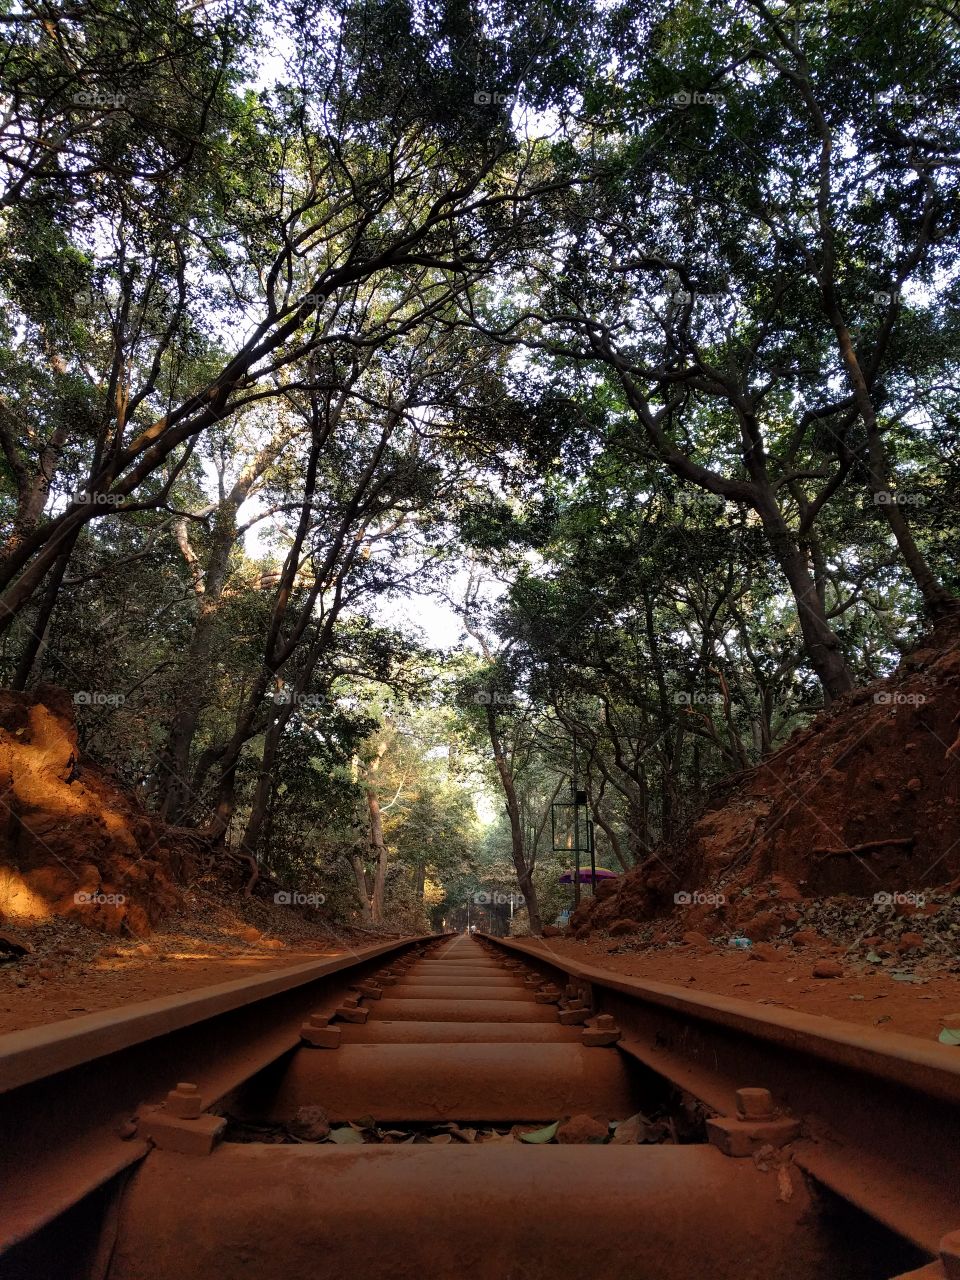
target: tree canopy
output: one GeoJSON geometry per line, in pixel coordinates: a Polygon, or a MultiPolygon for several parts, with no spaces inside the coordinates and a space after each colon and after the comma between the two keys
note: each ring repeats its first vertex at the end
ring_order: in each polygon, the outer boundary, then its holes
{"type": "Polygon", "coordinates": [[[202,830],[256,884],[317,884],[342,917],[374,924],[449,919],[480,895],[517,894],[510,912],[536,931],[563,906],[556,883],[569,855],[552,847],[551,805],[582,787],[600,862],[626,870],[656,847],[671,848],[713,785],[768,755],[816,711],[887,669],[923,628],[957,612],[958,572],[960,18],[940,0],[699,0],[411,5],[403,0],[222,0],[195,7],[159,0],[16,1],[0,14],[0,522],[0,663],[15,690],[53,681],[74,692],[84,745],[169,823],[202,830]],[[461,628],[453,644],[431,634],[441,616],[461,628]]]}

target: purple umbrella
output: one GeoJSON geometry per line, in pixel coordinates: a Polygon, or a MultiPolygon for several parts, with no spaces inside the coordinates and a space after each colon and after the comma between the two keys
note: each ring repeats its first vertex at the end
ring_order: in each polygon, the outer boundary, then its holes
{"type": "MultiPolygon", "coordinates": [[[[619,873],[597,866],[594,873],[597,880],[604,879],[617,878],[619,873]]],[[[592,878],[591,868],[581,866],[579,875],[581,883],[590,883],[592,878]]],[[[571,869],[564,872],[559,879],[560,884],[573,884],[575,872],[571,869]]]]}

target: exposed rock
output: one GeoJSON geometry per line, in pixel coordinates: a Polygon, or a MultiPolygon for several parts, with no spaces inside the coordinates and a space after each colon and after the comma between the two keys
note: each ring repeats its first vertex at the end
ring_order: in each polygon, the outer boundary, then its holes
{"type": "Polygon", "coordinates": [[[34,947],[26,938],[12,930],[4,928],[0,930],[0,953],[8,953],[19,957],[24,955],[33,953],[34,947]]]}
{"type": "MultiPolygon", "coordinates": [[[[80,754],[73,698],[66,690],[48,684],[28,693],[0,689],[0,790],[7,799],[0,814],[0,913],[26,917],[64,916],[108,933],[145,935],[164,914],[183,904],[177,883],[195,864],[182,854],[178,833],[147,812],[138,800],[80,754]]],[[[183,839],[200,841],[194,832],[183,839]]]]}

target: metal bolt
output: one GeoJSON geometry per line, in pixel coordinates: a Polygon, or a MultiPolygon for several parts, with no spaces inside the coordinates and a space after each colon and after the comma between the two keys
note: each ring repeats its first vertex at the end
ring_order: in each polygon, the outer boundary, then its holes
{"type": "Polygon", "coordinates": [[[770,1091],[766,1088],[750,1087],[738,1089],[735,1095],[738,1114],[742,1119],[768,1120],[775,1117],[776,1111],[770,1091]]]}
{"type": "Polygon", "coordinates": [[[165,1108],[168,1113],[182,1119],[197,1119],[203,1112],[203,1101],[196,1084],[189,1082],[179,1082],[174,1090],[167,1092],[165,1108]]]}

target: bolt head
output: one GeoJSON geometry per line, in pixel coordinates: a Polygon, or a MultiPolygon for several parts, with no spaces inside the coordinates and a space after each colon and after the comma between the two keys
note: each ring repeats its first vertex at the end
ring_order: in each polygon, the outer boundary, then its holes
{"type": "Polygon", "coordinates": [[[771,1093],[767,1088],[749,1087],[736,1090],[736,1102],[738,1114],[745,1119],[770,1119],[775,1115],[776,1111],[771,1093]]]}

